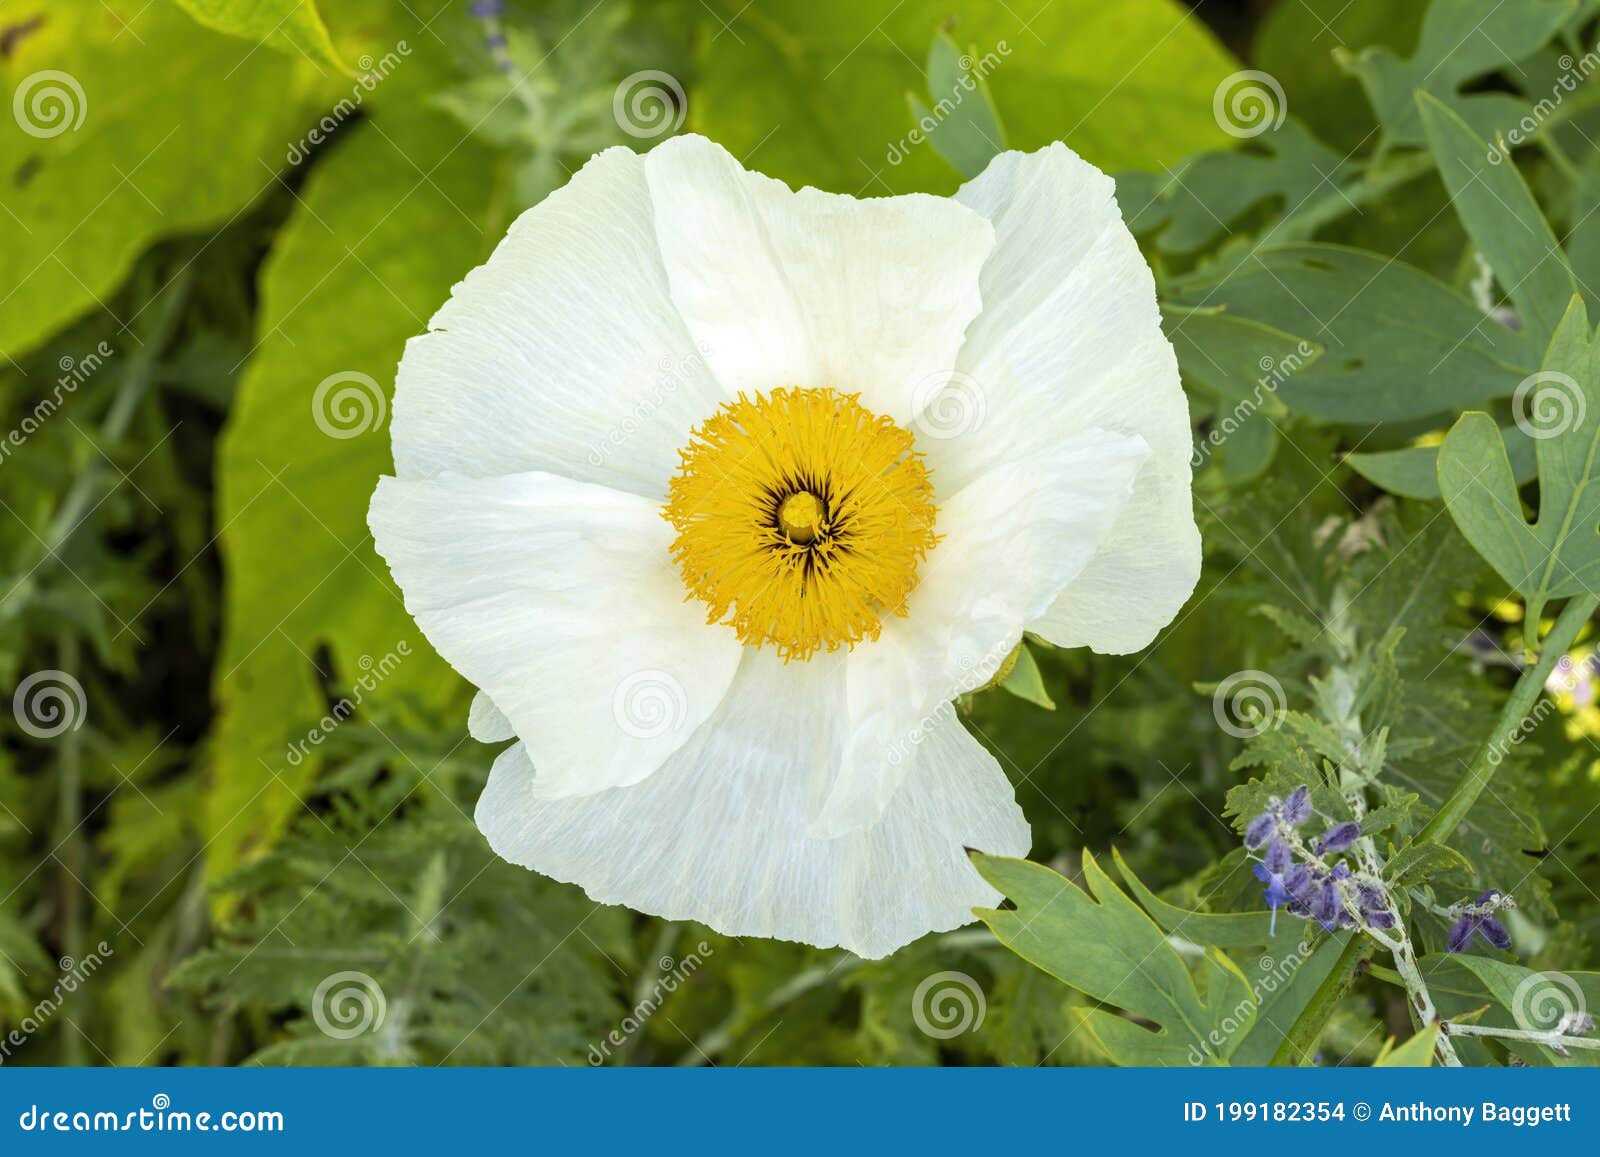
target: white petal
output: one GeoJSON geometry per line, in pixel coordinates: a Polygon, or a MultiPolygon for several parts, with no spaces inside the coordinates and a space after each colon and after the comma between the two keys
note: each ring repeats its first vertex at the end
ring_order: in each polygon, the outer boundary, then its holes
{"type": "Polygon", "coordinates": [[[783,182],[744,170],[728,152],[702,137],[685,136],[666,141],[647,156],[646,169],[674,300],[727,391],[766,391],[778,386],[827,387],[861,395],[863,406],[906,423],[912,418],[915,391],[926,381],[949,374],[966,325],[979,312],[978,272],[993,243],[993,230],[981,216],[950,200],[922,195],[859,200],[808,188],[793,193],[783,182]]]}
{"type": "Polygon", "coordinates": [[[837,754],[841,721],[839,669],[825,658],[786,666],[766,652],[750,650],[726,701],[690,742],[656,774],[637,785],[579,799],[541,800],[532,792],[533,769],[521,744],[500,755],[477,809],[477,821],[499,856],[582,887],[596,902],[621,904],[671,919],[694,919],[726,934],[798,940],[823,947],[842,945],[862,956],[879,957],[930,931],[942,931],[971,922],[971,908],[994,903],[998,896],[973,870],[962,847],[1010,855],[1025,855],[1031,837],[1008,782],[993,759],[951,718],[933,727],[918,748],[914,770],[877,826],[836,840],[814,840],[806,832],[805,785],[818,763],[837,754]]]}
{"type": "Polygon", "coordinates": [[[936,528],[943,537],[929,558],[905,618],[887,618],[880,639],[857,646],[846,661],[850,740],[821,797],[813,830],[819,836],[838,835],[876,821],[913,763],[909,756],[932,721],[953,713],[952,697],[985,686],[1030,625],[1085,568],[1123,512],[1149,449],[1140,437],[1089,430],[1048,452],[995,468],[941,504],[936,528]]]}
{"type": "Polygon", "coordinates": [[[473,699],[469,710],[468,733],[473,739],[483,743],[496,743],[515,737],[515,730],[511,723],[485,692],[479,691],[473,699]]]}
{"type": "Polygon", "coordinates": [[[737,667],[740,648],[731,630],[708,625],[700,605],[688,603],[667,551],[673,532],[653,503],[617,491],[543,474],[522,474],[490,479],[381,480],[368,515],[376,543],[404,594],[407,608],[438,652],[469,680],[483,689],[531,749],[540,769],[536,791],[553,796],[584,794],[644,779],[686,741],[722,700],[737,667]]]}
{"type": "Polygon", "coordinates": [[[996,248],[981,273],[984,313],[970,326],[958,363],[960,389],[973,393],[979,420],[967,423],[956,437],[926,440],[925,451],[945,485],[959,485],[1009,459],[1041,450],[1093,426],[1141,436],[1152,450],[1120,521],[1082,575],[1031,628],[1054,643],[1119,653],[1141,649],[1177,613],[1198,580],[1201,549],[1192,511],[1189,424],[1174,354],[1161,330],[1153,277],[1120,215],[1111,181],[1059,143],[1035,154],[1004,153],[959,192],[958,199],[994,221],[996,248]]]}
{"type": "Polygon", "coordinates": [[[691,429],[725,400],[671,301],[657,240],[642,158],[618,147],[595,156],[569,183],[520,217],[486,263],[469,274],[430,322],[430,332],[409,342],[398,372],[392,432],[397,475],[428,478],[451,472],[478,477],[543,470],[660,499],[691,429]]]}

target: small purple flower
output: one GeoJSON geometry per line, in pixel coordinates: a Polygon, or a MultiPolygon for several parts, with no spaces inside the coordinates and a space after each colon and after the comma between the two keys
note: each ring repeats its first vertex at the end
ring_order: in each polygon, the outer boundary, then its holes
{"type": "Polygon", "coordinates": [[[486,19],[497,18],[503,14],[504,7],[503,0],[473,0],[468,9],[472,15],[480,19],[486,19]]]}
{"type": "Polygon", "coordinates": [[[1244,840],[1246,848],[1254,850],[1267,843],[1274,835],[1277,829],[1278,818],[1272,809],[1253,818],[1246,829],[1244,840]]]}
{"type": "Polygon", "coordinates": [[[1346,850],[1360,837],[1361,832],[1360,825],[1354,821],[1347,821],[1330,828],[1318,842],[1319,852],[1338,852],[1346,850]]]}
{"type": "Polygon", "coordinates": [[[1310,818],[1312,808],[1308,785],[1300,785],[1283,803],[1283,818],[1289,825],[1297,827],[1310,818]]]}
{"type": "Polygon", "coordinates": [[[1459,918],[1451,928],[1447,940],[1446,951],[1453,954],[1463,952],[1469,947],[1478,928],[1478,918],[1468,915],[1459,918]]]}

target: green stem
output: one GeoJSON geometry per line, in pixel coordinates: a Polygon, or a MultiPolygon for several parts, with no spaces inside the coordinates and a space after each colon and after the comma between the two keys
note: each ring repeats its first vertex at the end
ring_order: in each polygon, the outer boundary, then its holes
{"type": "Polygon", "coordinates": [[[1584,594],[1572,598],[1560,614],[1540,650],[1538,660],[1525,670],[1512,690],[1494,727],[1474,757],[1462,780],[1412,842],[1446,842],[1464,820],[1491,781],[1505,755],[1505,747],[1516,742],[1526,719],[1541,692],[1548,676],[1561,656],[1566,653],[1600,604],[1600,596],[1584,594]]]}
{"type": "MultiPolygon", "coordinates": [[[[69,727],[59,741],[59,791],[57,805],[57,845],[62,868],[58,884],[60,891],[60,941],[63,959],[70,958],[74,966],[83,959],[83,899],[80,884],[86,870],[84,859],[84,842],[80,831],[82,792],[81,772],[82,756],[81,734],[76,727],[69,727]]],[[[64,1018],[61,1061],[64,1066],[79,1067],[86,1063],[85,1037],[76,1020],[69,1016],[64,1018]]],[[[69,631],[63,631],[59,640],[58,659],[61,669],[74,677],[79,669],[80,650],[78,638],[69,631]]]]}
{"type": "Polygon", "coordinates": [[[1330,972],[1290,1028],[1269,1063],[1275,1066],[1296,1066],[1304,1064],[1313,1054],[1329,1019],[1353,983],[1358,971],[1368,960],[1376,947],[1375,943],[1363,935],[1352,933],[1330,972]]]}

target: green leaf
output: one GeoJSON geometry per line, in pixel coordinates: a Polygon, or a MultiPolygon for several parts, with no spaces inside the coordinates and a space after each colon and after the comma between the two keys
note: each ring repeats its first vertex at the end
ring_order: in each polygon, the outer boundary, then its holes
{"type": "Polygon", "coordinates": [[[1440,1023],[1436,1021],[1425,1026],[1408,1039],[1405,1043],[1396,1047],[1392,1037],[1388,1040],[1379,1056],[1373,1063],[1374,1067],[1432,1067],[1435,1049],[1440,1029],[1440,1023]]]}
{"type": "MultiPolygon", "coordinates": [[[[1465,1018],[1489,1026],[1542,1032],[1555,1029],[1564,1013],[1592,1011],[1600,1005],[1600,973],[1578,971],[1538,972],[1518,964],[1491,957],[1463,953],[1425,956],[1418,964],[1444,1015],[1450,1019],[1465,1018]],[[1497,1007],[1476,1016],[1487,996],[1497,1007]]],[[[1573,1049],[1565,1057],[1547,1046],[1525,1041],[1505,1042],[1506,1047],[1528,1064],[1551,1066],[1592,1066],[1600,1064],[1600,1053],[1573,1049]]],[[[1456,1037],[1458,1045],[1471,1038],[1456,1037]]]]}
{"type": "Polygon", "coordinates": [[[1232,311],[1288,333],[1301,334],[1327,347],[1327,355],[1283,380],[1278,395],[1291,410],[1330,420],[1366,424],[1434,416],[1507,395],[1538,364],[1539,345],[1487,318],[1471,303],[1425,272],[1388,257],[1332,245],[1296,245],[1262,249],[1231,278],[1187,287],[1185,300],[1227,305],[1232,311]]]}
{"type": "Polygon", "coordinates": [[[399,107],[356,128],[312,175],[262,274],[261,339],[230,418],[220,451],[218,519],[227,574],[224,636],[215,689],[221,706],[209,816],[208,865],[214,874],[230,867],[248,850],[271,842],[315,772],[317,748],[295,760],[289,744],[317,726],[331,697],[347,696],[370,666],[405,646],[410,651],[363,701],[438,708],[462,687],[422,638],[370,543],[365,514],[376,478],[392,468],[387,430],[388,390],[406,338],[425,329],[428,318],[467,270],[484,258],[503,224],[489,217],[495,181],[491,160],[442,114],[399,107]],[[349,408],[328,414],[341,390],[349,408]]]}
{"type": "Polygon", "coordinates": [[[1525,520],[1511,464],[1495,422],[1485,413],[1465,414],[1449,432],[1438,458],[1439,485],[1449,511],[1469,543],[1529,602],[1528,619],[1536,622],[1546,600],[1600,589],[1600,456],[1600,346],[1591,335],[1582,299],[1575,296],[1552,340],[1539,375],[1530,381],[1516,407],[1538,442],[1539,514],[1531,525],[1525,520]]]}
{"type": "Polygon", "coordinates": [[[1462,96],[1462,86],[1524,58],[1544,44],[1576,10],[1577,0],[1431,0],[1415,53],[1403,61],[1385,47],[1368,48],[1353,57],[1341,52],[1340,61],[1360,79],[1386,133],[1396,145],[1421,145],[1425,139],[1412,94],[1420,89],[1455,109],[1485,140],[1510,129],[1529,111],[1529,102],[1498,91],[1462,96]]]}
{"type": "MultiPolygon", "coordinates": [[[[851,0],[775,0],[750,7],[739,0],[712,0],[700,41],[699,78],[688,99],[690,127],[717,140],[754,167],[791,183],[857,194],[953,191],[957,176],[925,140],[903,95],[924,88],[921,67],[932,31],[952,15],[947,0],[910,0],[887,11],[851,0]]],[[[1032,151],[1060,138],[1102,169],[1158,167],[1228,142],[1212,116],[1212,96],[1219,82],[1238,68],[1237,63],[1182,6],[1167,0],[1057,0],[1033,14],[990,5],[958,5],[953,35],[961,45],[975,45],[973,69],[982,72],[1004,119],[1010,147],[1032,151]]]]}
{"type": "Polygon", "coordinates": [[[137,256],[159,237],[223,225],[275,184],[289,143],[299,136],[318,95],[319,77],[305,61],[262,52],[205,29],[168,5],[120,0],[11,0],[2,19],[20,32],[10,41],[0,81],[0,150],[7,176],[0,183],[0,364],[19,358],[56,330],[95,305],[123,281],[137,256]]]}
{"type": "Polygon", "coordinates": [[[999,682],[999,686],[1014,696],[1048,710],[1055,710],[1056,706],[1045,687],[1042,674],[1034,657],[1026,642],[1020,642],[1015,650],[1015,658],[1011,668],[999,682]]]}
{"type": "Polygon", "coordinates": [[[1265,471],[1278,445],[1274,421],[1287,413],[1275,395],[1283,382],[1323,355],[1324,347],[1220,309],[1193,309],[1170,305],[1163,310],[1163,327],[1174,347],[1185,383],[1215,395],[1218,400],[1210,425],[1196,448],[1197,462],[1215,452],[1229,480],[1244,481],[1265,471]]]}
{"type": "Polygon", "coordinates": [[[1005,150],[1005,134],[984,74],[977,67],[981,60],[975,46],[965,56],[947,32],[940,30],[935,34],[929,48],[927,68],[928,90],[934,107],[924,104],[915,94],[907,93],[913,117],[935,149],[965,178],[976,177],[996,155],[1005,150]]]}
{"type": "MultiPolygon", "coordinates": [[[[1430,501],[1441,499],[1437,463],[1440,445],[1410,447],[1392,451],[1350,453],[1345,460],[1352,468],[1372,482],[1393,494],[1430,501]]],[[[1514,426],[1501,428],[1499,432],[1512,468],[1514,479],[1519,486],[1533,480],[1537,475],[1536,442],[1514,426]]]]}
{"type": "Polygon", "coordinates": [[[230,35],[264,43],[278,49],[330,64],[341,71],[346,71],[334,47],[315,0],[174,0],[204,26],[230,35]]]}
{"type": "Polygon", "coordinates": [[[1473,865],[1462,853],[1445,845],[1431,842],[1410,843],[1393,855],[1385,865],[1385,878],[1397,890],[1416,884],[1428,883],[1447,873],[1459,872],[1470,878],[1476,875],[1473,865]]]}
{"type": "Polygon", "coordinates": [[[1124,1009],[1159,1026],[1154,1032],[1106,1009],[1081,1009],[1078,1014],[1115,1063],[1126,1065],[1224,1064],[1255,1019],[1257,1002],[1240,970],[1218,950],[1208,951],[1199,968],[1203,991],[1161,929],[1106,876],[1087,850],[1082,858],[1087,892],[1048,868],[1022,860],[971,853],[979,872],[1016,905],[1015,910],[975,910],[1005,946],[1067,984],[1104,1003],[1124,1009]]]}
{"type": "Polygon", "coordinates": [[[1578,287],[1567,258],[1521,174],[1510,160],[1491,153],[1491,143],[1435,98],[1424,92],[1417,99],[1428,141],[1457,215],[1515,306],[1523,331],[1542,346],[1549,340],[1578,287]]]}
{"type": "MultiPolygon", "coordinates": [[[[1208,947],[1227,948],[1257,947],[1271,943],[1275,938],[1273,913],[1269,911],[1234,913],[1212,913],[1191,911],[1164,901],[1138,878],[1117,849],[1113,848],[1113,859],[1123,878],[1137,900],[1166,932],[1208,947]]],[[[1286,917],[1283,922],[1285,926],[1300,924],[1286,917]]]]}
{"type": "Polygon", "coordinates": [[[1168,205],[1169,223],[1157,239],[1157,248],[1166,253],[1183,254],[1199,251],[1230,228],[1248,209],[1273,200],[1284,215],[1302,208],[1321,190],[1337,188],[1345,156],[1321,143],[1298,120],[1288,119],[1277,129],[1252,138],[1250,144],[1262,151],[1229,150],[1206,153],[1174,172],[1162,186],[1161,197],[1168,205]]]}

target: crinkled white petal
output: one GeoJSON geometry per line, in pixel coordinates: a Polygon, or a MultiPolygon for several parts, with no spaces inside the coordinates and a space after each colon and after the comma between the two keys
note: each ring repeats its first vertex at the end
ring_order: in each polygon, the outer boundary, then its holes
{"type": "Polygon", "coordinates": [[[1002,153],[956,197],[994,222],[996,245],[981,274],[984,312],[969,326],[946,407],[953,415],[937,437],[919,441],[942,486],[960,486],[1009,460],[1038,452],[1092,427],[1141,436],[1152,452],[1138,475],[1131,499],[1095,557],[1030,629],[1056,644],[1121,654],[1145,647],[1191,595],[1200,571],[1200,541],[1193,517],[1188,414],[1172,349],[1161,330],[1153,277],[1119,212],[1111,180],[1059,143],[1034,154],[1002,153]]]}
{"type": "Polygon", "coordinates": [[[826,387],[861,396],[863,406],[909,425],[921,390],[938,386],[953,366],[963,332],[980,308],[978,273],[993,244],[993,229],[982,216],[950,200],[922,195],[861,200],[808,188],[793,192],[783,182],[744,170],[726,150],[701,137],[683,136],[665,142],[648,153],[645,165],[673,298],[724,387],[731,393],[770,390],[778,386],[826,387]]]}
{"type": "Polygon", "coordinates": [[[1123,512],[1149,450],[1141,437],[1098,430],[1081,433],[1052,450],[995,467],[940,504],[938,527],[942,540],[930,555],[904,618],[886,617],[880,639],[858,645],[847,658],[848,740],[840,761],[828,769],[817,802],[813,834],[838,835],[876,821],[912,768],[914,751],[926,729],[955,710],[950,699],[986,685],[1021,638],[1023,632],[1085,568],[1123,512]]]}
{"type": "MultiPolygon", "coordinates": [[[[438,652],[489,697],[530,749],[540,771],[533,790],[548,796],[580,795],[639,781],[654,772],[714,711],[733,679],[741,650],[731,630],[706,624],[702,606],[688,602],[668,552],[672,531],[655,504],[632,495],[547,474],[527,473],[488,479],[381,479],[368,516],[378,551],[387,561],[412,615],[438,652]]],[[[625,842],[613,852],[628,855],[625,842]]]]}
{"type": "Polygon", "coordinates": [[[691,429],[725,400],[670,297],[641,156],[619,147],[593,157],[567,185],[521,216],[486,263],[469,274],[430,322],[430,332],[409,342],[398,372],[392,430],[397,475],[430,478],[451,472],[476,477],[544,471],[660,499],[691,429]]]}
{"type": "Polygon", "coordinates": [[[487,693],[479,690],[471,702],[468,719],[468,732],[471,738],[483,743],[501,742],[515,737],[515,730],[510,721],[494,703],[487,693]]]}
{"type": "Polygon", "coordinates": [[[786,666],[768,652],[750,650],[722,707],[659,772],[634,786],[580,798],[547,801],[534,794],[535,771],[524,745],[512,746],[498,758],[477,809],[476,820],[499,856],[583,888],[593,898],[673,919],[694,919],[726,934],[772,937],[847,948],[866,958],[883,956],[920,935],[970,923],[974,906],[992,905],[999,896],[974,872],[963,847],[1007,855],[1025,855],[1031,838],[1009,783],[993,758],[950,716],[932,725],[914,751],[914,771],[875,826],[837,839],[818,840],[807,834],[806,784],[819,764],[836,757],[842,740],[842,679],[832,657],[786,666]]]}

